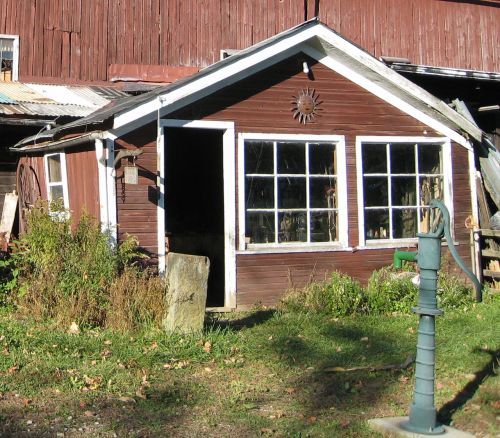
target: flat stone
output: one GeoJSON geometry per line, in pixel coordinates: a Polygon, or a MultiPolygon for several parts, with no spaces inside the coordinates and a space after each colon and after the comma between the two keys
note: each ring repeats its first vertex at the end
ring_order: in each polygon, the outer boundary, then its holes
{"type": "Polygon", "coordinates": [[[428,438],[432,436],[447,438],[475,438],[475,435],[447,426],[445,426],[445,432],[438,435],[430,435],[411,432],[401,428],[401,424],[408,421],[409,417],[392,417],[372,419],[368,420],[369,427],[374,430],[388,437],[399,438],[399,437],[410,438],[428,438]]]}
{"type": "Polygon", "coordinates": [[[210,261],[207,257],[174,253],[170,252],[167,256],[167,281],[168,285],[167,294],[167,314],[163,324],[164,328],[168,333],[177,332],[188,334],[198,332],[202,330],[205,316],[207,289],[210,261]]]}

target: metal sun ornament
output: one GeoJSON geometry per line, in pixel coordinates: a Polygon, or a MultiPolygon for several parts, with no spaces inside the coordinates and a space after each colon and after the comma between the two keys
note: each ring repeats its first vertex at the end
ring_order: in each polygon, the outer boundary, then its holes
{"type": "Polygon", "coordinates": [[[299,122],[305,124],[310,121],[314,119],[317,114],[318,107],[320,103],[318,99],[319,97],[314,89],[310,89],[307,86],[306,89],[302,89],[297,96],[293,96],[294,100],[293,99],[292,104],[293,118],[299,120],[299,122]]]}

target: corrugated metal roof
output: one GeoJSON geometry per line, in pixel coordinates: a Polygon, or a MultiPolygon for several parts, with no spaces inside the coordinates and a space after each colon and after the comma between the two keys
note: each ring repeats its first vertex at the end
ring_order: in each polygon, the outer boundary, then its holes
{"type": "Polygon", "coordinates": [[[56,116],[84,117],[105,106],[112,100],[121,97],[127,96],[127,94],[115,89],[109,90],[105,87],[58,85],[9,82],[0,82],[0,113],[7,115],[56,116]]]}

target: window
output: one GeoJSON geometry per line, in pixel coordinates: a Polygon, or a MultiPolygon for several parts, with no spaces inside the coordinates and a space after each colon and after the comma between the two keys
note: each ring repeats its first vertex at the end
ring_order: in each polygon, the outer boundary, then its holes
{"type": "Polygon", "coordinates": [[[428,207],[432,199],[439,199],[450,205],[450,183],[447,179],[451,173],[451,165],[449,157],[449,142],[424,138],[416,141],[392,138],[388,140],[373,138],[369,139],[358,138],[357,150],[358,166],[358,190],[360,225],[360,244],[415,238],[418,232],[428,232],[431,226],[433,213],[428,207]]]}
{"type": "Polygon", "coordinates": [[[239,199],[244,205],[244,211],[240,210],[240,215],[244,216],[244,240],[248,248],[253,247],[307,245],[347,245],[345,177],[345,155],[343,138],[337,137],[316,136],[307,138],[279,136],[255,137],[248,134],[239,142],[243,145],[243,188],[239,199]]]}
{"type": "Polygon", "coordinates": [[[0,60],[1,66],[0,77],[0,81],[17,81],[18,77],[18,58],[19,36],[0,35],[0,60]]]}
{"type": "Polygon", "coordinates": [[[69,202],[67,186],[65,155],[64,153],[57,153],[53,154],[45,155],[45,170],[48,199],[50,203],[55,202],[61,203],[61,204],[65,209],[69,209],[69,202]]]}

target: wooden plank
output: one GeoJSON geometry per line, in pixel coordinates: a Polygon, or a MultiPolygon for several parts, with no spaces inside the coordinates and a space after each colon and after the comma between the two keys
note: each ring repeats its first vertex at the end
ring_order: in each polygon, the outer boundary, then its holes
{"type": "Polygon", "coordinates": [[[486,270],[483,270],[483,276],[487,277],[496,278],[500,278],[500,271],[496,271],[488,270],[484,269],[486,270]]]}
{"type": "Polygon", "coordinates": [[[476,232],[480,234],[484,237],[500,237],[500,230],[480,229],[482,230],[477,230],[476,232]]]}
{"type": "Polygon", "coordinates": [[[483,250],[482,249],[481,254],[483,257],[495,258],[499,258],[500,260],[500,251],[492,250],[483,250]]]}

